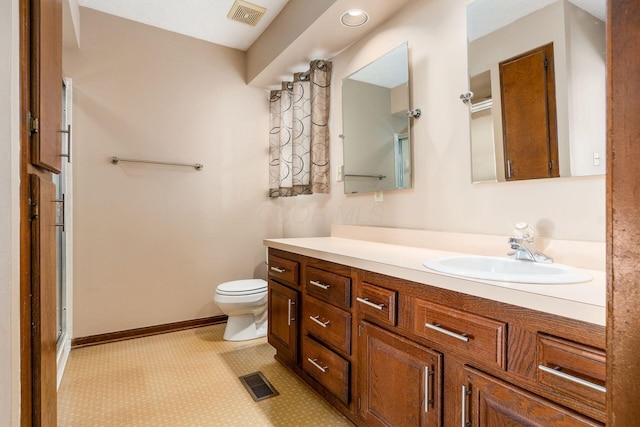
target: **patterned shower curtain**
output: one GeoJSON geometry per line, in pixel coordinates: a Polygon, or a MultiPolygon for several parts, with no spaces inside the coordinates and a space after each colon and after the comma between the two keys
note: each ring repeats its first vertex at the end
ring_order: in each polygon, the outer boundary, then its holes
{"type": "Polygon", "coordinates": [[[320,60],[311,61],[309,72],[294,74],[294,82],[282,82],[282,90],[270,91],[270,172],[269,193],[270,197],[286,197],[304,194],[329,193],[330,172],[329,161],[329,134],[328,127],[330,100],[331,62],[320,60]]]}

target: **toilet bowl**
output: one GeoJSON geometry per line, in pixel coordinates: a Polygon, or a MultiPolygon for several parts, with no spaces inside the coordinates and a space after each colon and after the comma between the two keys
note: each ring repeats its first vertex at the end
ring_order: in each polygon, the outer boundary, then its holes
{"type": "Polygon", "coordinates": [[[242,341],[267,336],[267,281],[260,279],[247,279],[227,282],[221,284],[217,287],[214,299],[222,312],[228,316],[224,335],[224,339],[230,341],[242,341]]]}

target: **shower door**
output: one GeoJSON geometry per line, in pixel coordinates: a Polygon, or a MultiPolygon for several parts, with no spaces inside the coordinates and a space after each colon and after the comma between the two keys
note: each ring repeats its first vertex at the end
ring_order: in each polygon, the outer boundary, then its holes
{"type": "Polygon", "coordinates": [[[59,352],[65,341],[67,328],[66,315],[67,289],[68,233],[69,227],[68,220],[70,212],[69,198],[67,197],[70,186],[69,178],[70,168],[70,147],[71,129],[70,125],[71,81],[65,78],[62,85],[62,112],[61,131],[63,135],[62,142],[63,146],[62,151],[63,160],[60,167],[60,173],[52,176],[56,189],[56,284],[56,313],[57,347],[59,352]]]}

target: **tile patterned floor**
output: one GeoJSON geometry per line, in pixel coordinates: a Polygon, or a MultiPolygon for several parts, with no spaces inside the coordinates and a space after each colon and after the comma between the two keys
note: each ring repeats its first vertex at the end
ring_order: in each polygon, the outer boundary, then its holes
{"type": "Polygon", "coordinates": [[[335,412],[298,379],[273,359],[274,351],[265,338],[241,342],[228,342],[221,339],[226,325],[222,324],[130,340],[75,349],[71,352],[58,394],[58,426],[96,426],[286,426],[348,426],[352,424],[335,412]],[[255,403],[237,377],[260,370],[281,395],[255,403]]]}

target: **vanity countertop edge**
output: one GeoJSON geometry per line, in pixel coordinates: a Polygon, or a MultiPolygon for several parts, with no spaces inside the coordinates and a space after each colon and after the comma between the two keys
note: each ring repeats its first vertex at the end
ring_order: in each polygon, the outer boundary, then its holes
{"type": "Polygon", "coordinates": [[[603,326],[606,324],[606,279],[604,271],[583,269],[594,278],[587,283],[543,285],[501,282],[463,278],[436,272],[422,265],[427,258],[465,254],[440,250],[336,237],[310,237],[308,238],[294,238],[264,239],[264,246],[298,254],[419,283],[552,314],[603,326]]]}

